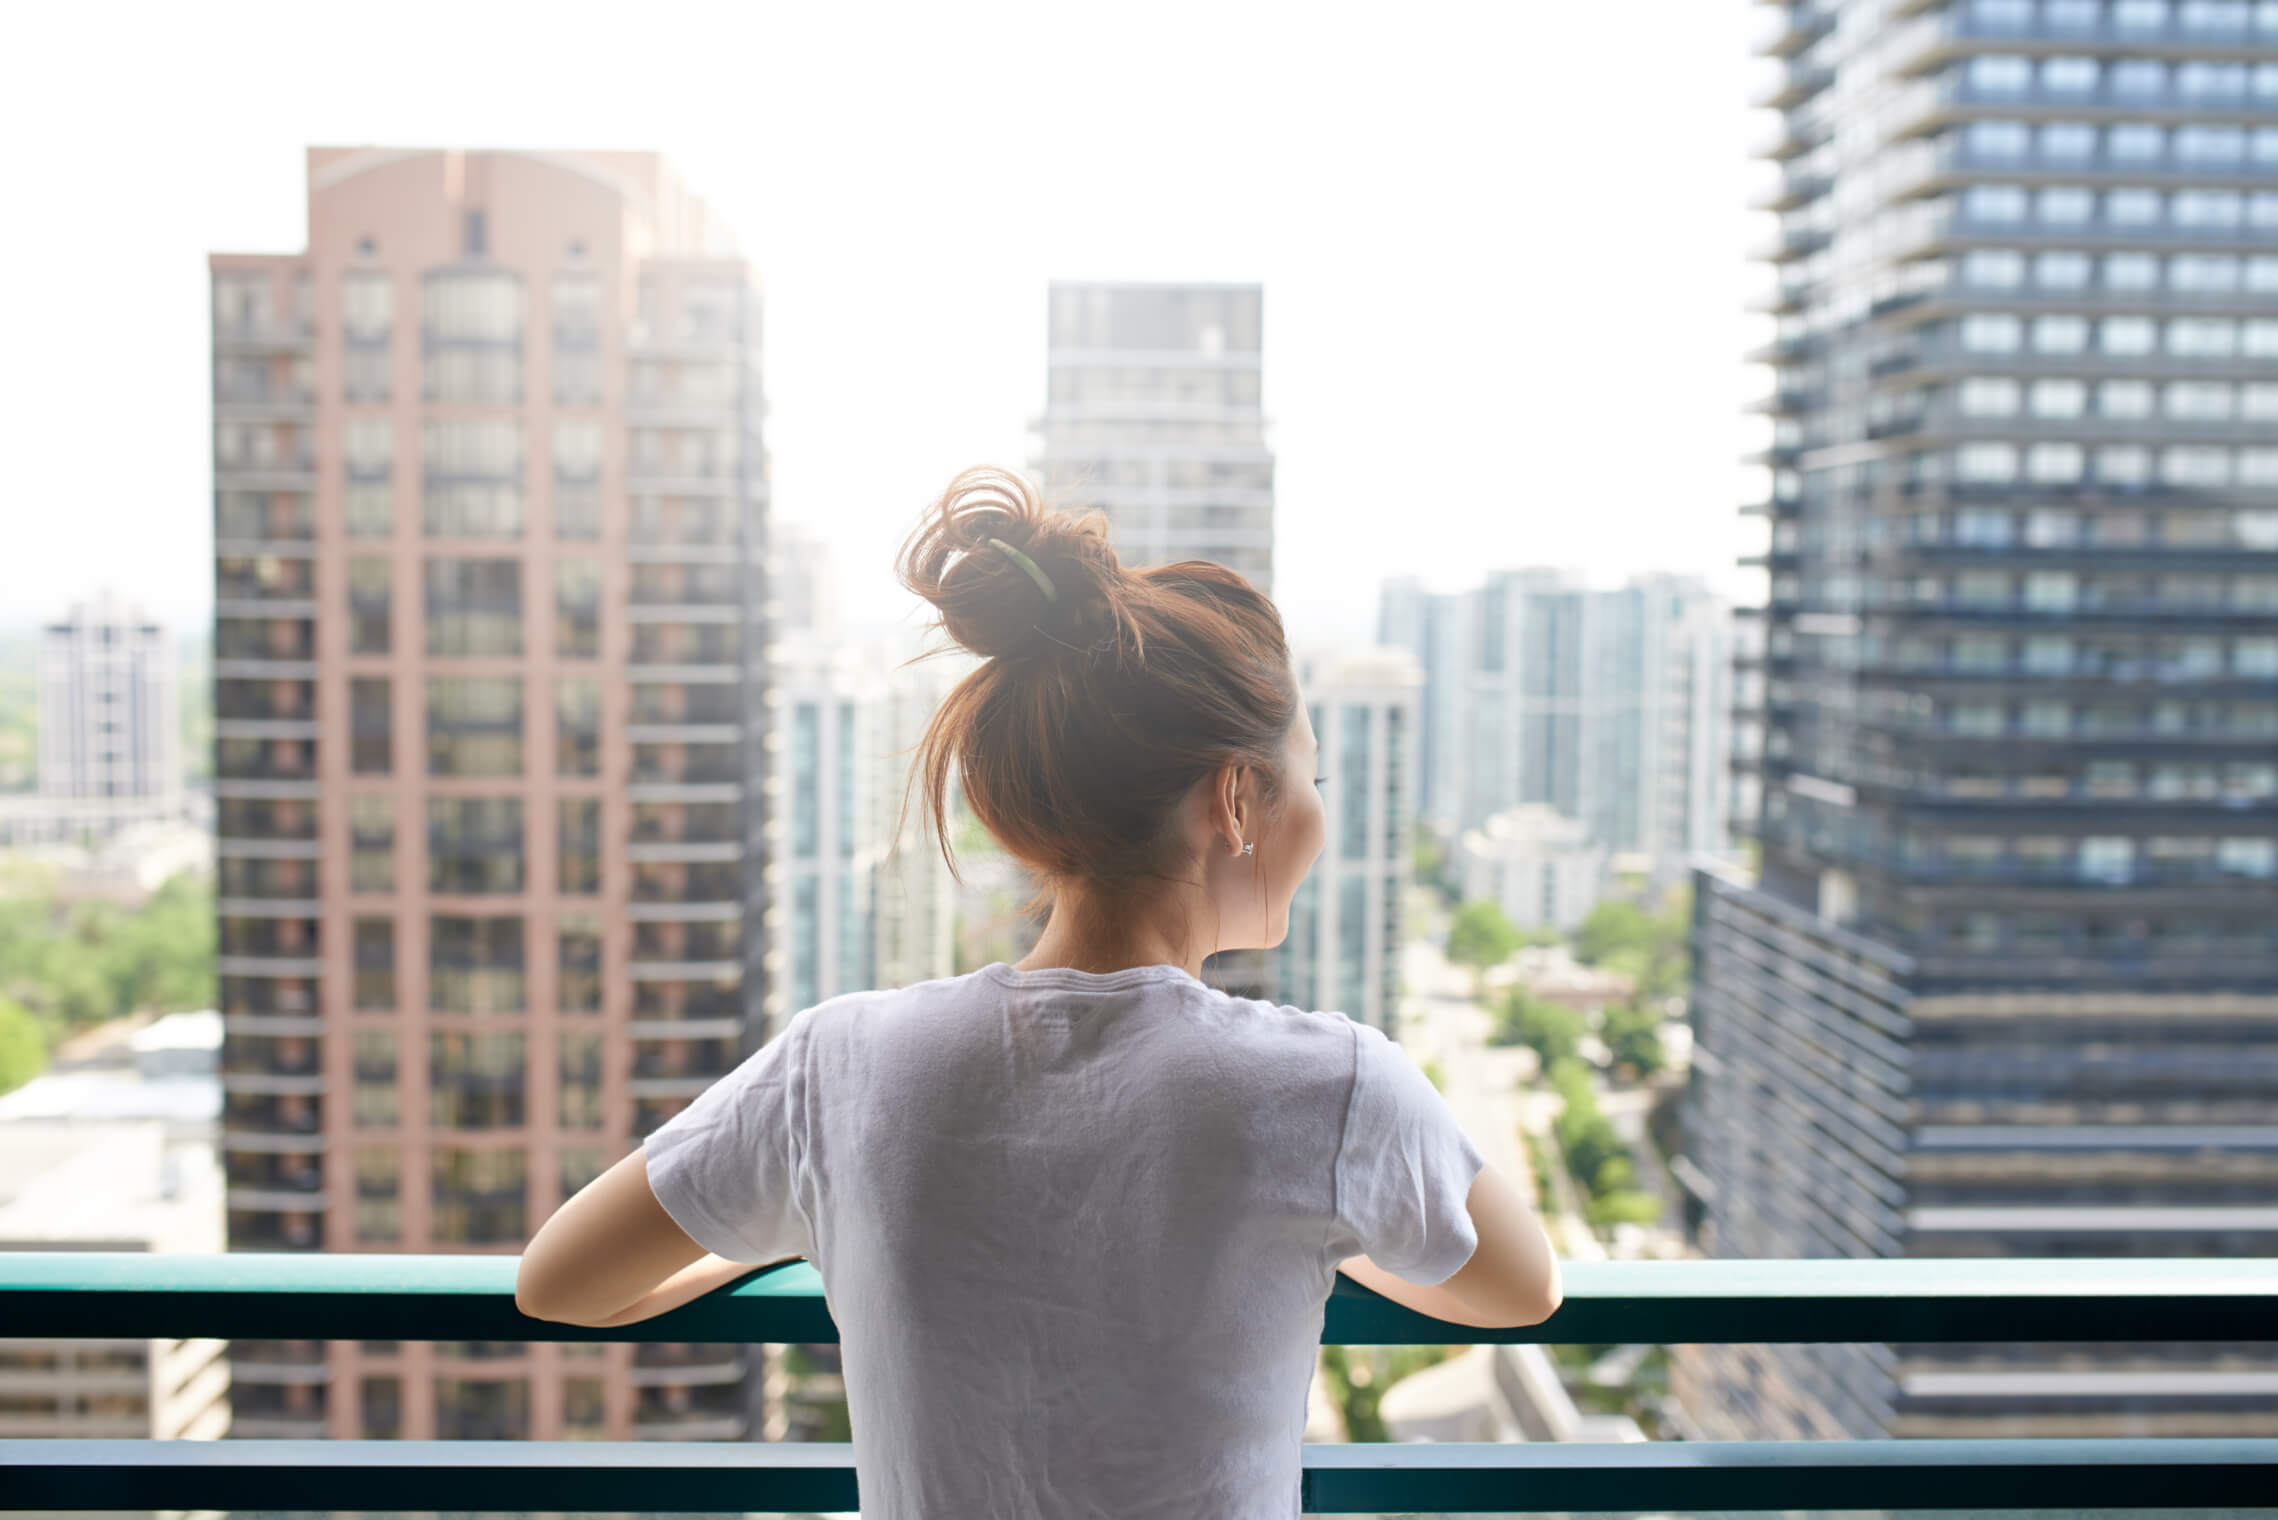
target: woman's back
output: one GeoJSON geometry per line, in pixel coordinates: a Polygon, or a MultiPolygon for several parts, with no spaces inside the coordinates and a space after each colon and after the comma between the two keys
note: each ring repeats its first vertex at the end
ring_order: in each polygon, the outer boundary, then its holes
{"type": "Polygon", "coordinates": [[[1301,1436],[1325,1302],[1339,1261],[1362,1252],[1410,1281],[1442,1281],[1477,1243],[1463,1203],[1481,1159],[1422,1075],[1379,1033],[1345,1017],[1226,997],[1170,964],[1100,973],[994,966],[965,976],[835,999],[799,1014],[778,1038],[644,1142],[655,1194],[697,1242],[739,1261],[809,1255],[840,1329],[863,1513],[881,1517],[1286,1516],[1298,1513],[1301,1436]]]}

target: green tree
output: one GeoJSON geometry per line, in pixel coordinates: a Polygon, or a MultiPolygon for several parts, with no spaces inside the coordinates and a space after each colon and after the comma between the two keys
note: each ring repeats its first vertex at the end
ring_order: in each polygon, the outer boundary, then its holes
{"type": "Polygon", "coordinates": [[[1594,1227],[1603,1228],[1619,1223],[1654,1224],[1662,1215],[1662,1201],[1653,1195],[1639,1190],[1625,1188],[1594,1195],[1587,1207],[1588,1220],[1594,1227]]]}
{"type": "Polygon", "coordinates": [[[1480,994],[1485,970],[1509,960],[1523,944],[1522,935],[1509,921],[1499,904],[1487,898],[1464,903],[1453,915],[1445,951],[1451,962],[1472,968],[1474,997],[1480,994]]]}
{"type": "Polygon", "coordinates": [[[1525,1045],[1538,1053],[1546,1070],[1553,1062],[1578,1055],[1585,1025],[1580,1014],[1562,1004],[1535,995],[1524,988],[1513,988],[1504,1000],[1492,1043],[1525,1045]]]}
{"type": "Polygon", "coordinates": [[[1603,966],[1612,954],[1625,950],[1650,951],[1653,937],[1651,920],[1639,905],[1629,900],[1616,898],[1599,903],[1586,918],[1577,935],[1576,955],[1586,963],[1603,966]]]}
{"type": "Polygon", "coordinates": [[[1609,1007],[1604,1013],[1602,1036],[1616,1066],[1629,1066],[1639,1078],[1649,1077],[1664,1068],[1667,1059],[1661,1036],[1661,1017],[1654,1004],[1631,1002],[1609,1007]]]}
{"type": "Polygon", "coordinates": [[[13,1091],[42,1072],[47,1064],[48,1046],[39,1022],[30,1011],[12,999],[0,995],[0,1093],[13,1091]]]}
{"type": "Polygon", "coordinates": [[[1349,1443],[1389,1441],[1390,1434],[1378,1410],[1383,1396],[1400,1379],[1441,1362],[1464,1348],[1449,1346],[1330,1346],[1322,1347],[1320,1367],[1328,1393],[1341,1411],[1349,1443]]]}

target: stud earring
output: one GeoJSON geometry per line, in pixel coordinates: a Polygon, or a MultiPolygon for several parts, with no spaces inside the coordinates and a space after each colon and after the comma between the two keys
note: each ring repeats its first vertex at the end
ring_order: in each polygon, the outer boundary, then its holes
{"type": "Polygon", "coordinates": [[[1254,842],[1246,841],[1243,844],[1241,853],[1245,856],[1251,856],[1254,852],[1254,842]]]}

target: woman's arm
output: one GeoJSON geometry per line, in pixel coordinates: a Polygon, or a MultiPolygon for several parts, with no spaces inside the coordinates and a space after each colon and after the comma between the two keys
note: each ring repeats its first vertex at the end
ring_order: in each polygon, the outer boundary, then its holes
{"type": "MultiPolygon", "coordinates": [[[[647,1178],[645,1154],[638,1147],[562,1205],[538,1230],[522,1253],[516,1281],[516,1307],[531,1318],[586,1325],[630,1322],[676,1305],[729,1278],[716,1275],[702,1279],[703,1286],[690,1285],[690,1269],[704,1269],[705,1260],[721,1261],[688,1237],[657,1200],[647,1178]],[[666,1290],[681,1291],[682,1297],[663,1302],[666,1290]],[[656,1306],[643,1313],[631,1312],[652,1301],[656,1306]]],[[[750,1266],[723,1262],[713,1273],[733,1265],[740,1274],[750,1266]]]]}
{"type": "Polygon", "coordinates": [[[707,1252],[703,1257],[678,1271],[625,1308],[604,1318],[579,1322],[595,1327],[611,1327],[643,1321],[673,1309],[762,1269],[761,1265],[731,1261],[707,1252]]]}

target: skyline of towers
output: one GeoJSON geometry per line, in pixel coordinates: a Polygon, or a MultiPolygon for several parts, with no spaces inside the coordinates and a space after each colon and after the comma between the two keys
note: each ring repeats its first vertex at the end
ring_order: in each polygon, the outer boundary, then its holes
{"type": "MultiPolygon", "coordinates": [[[[233,1249],[516,1251],[545,1216],[766,1038],[761,808],[769,772],[765,591],[766,499],[754,278],[718,226],[655,155],[310,148],[305,252],[213,255],[218,897],[229,1247],[233,1249]]],[[[232,1351],[237,1435],[743,1437],[758,1426],[742,1348],[238,1341],[232,1351]]]]}
{"type": "Polygon", "coordinates": [[[1378,640],[1412,651],[1423,668],[1420,817],[1448,845],[1512,807],[1540,802],[1582,826],[1589,842],[1613,854],[1643,856],[1656,877],[1673,877],[1693,856],[1725,849],[1731,792],[1728,770],[1731,634],[1728,606],[1695,578],[1661,573],[1637,575],[1618,588],[1594,589],[1569,572],[1536,567],[1487,573],[1475,587],[1453,592],[1428,592],[1413,575],[1386,580],[1379,588],[1378,640]]]}
{"type": "MultiPolygon", "coordinates": [[[[1762,104],[1785,112],[1774,140],[1773,343],[1754,357],[1775,367],[1767,500],[1769,595],[1745,701],[1760,732],[1757,882],[1699,877],[1689,1157],[1714,1254],[1729,1256],[2264,1256],[2278,1244],[2278,700],[2278,384],[2278,251],[2278,38],[2263,7],[2156,0],[1960,0],[1935,7],[1815,0],[1783,6],[1764,50],[1782,69],[1762,104]]],[[[1678,1386],[1710,1435],[2217,1435],[2267,1431],[2278,1409],[2268,1357],[2229,1347],[1685,1347],[1678,1386]]]]}

